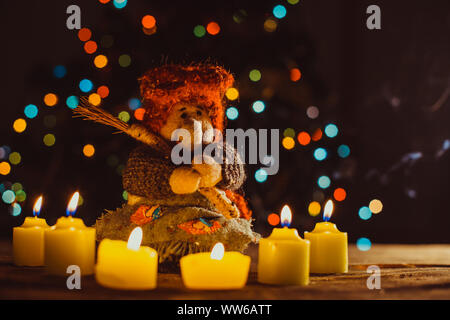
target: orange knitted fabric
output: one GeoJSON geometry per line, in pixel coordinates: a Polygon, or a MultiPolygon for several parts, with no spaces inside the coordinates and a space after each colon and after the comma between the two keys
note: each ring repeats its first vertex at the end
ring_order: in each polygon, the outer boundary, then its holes
{"type": "Polygon", "coordinates": [[[193,103],[203,106],[208,111],[214,128],[222,131],[224,127],[224,107],[222,103],[224,95],[227,89],[232,86],[234,79],[232,75],[222,67],[211,64],[200,64],[182,65],[169,64],[153,68],[148,71],[139,79],[141,95],[143,99],[143,107],[145,111],[143,122],[147,126],[153,131],[157,133],[165,123],[173,105],[180,102],[193,103]]]}

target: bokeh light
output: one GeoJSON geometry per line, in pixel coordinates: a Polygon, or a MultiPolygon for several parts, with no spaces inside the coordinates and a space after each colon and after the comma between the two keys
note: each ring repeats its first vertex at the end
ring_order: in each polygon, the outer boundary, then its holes
{"type": "Polygon", "coordinates": [[[276,5],[273,9],[273,14],[276,18],[281,19],[285,17],[287,12],[285,7],[282,5],[276,5]]]}
{"type": "Polygon", "coordinates": [[[20,133],[24,132],[26,130],[27,124],[26,120],[22,118],[18,118],[20,119],[16,119],[13,124],[13,128],[15,132],[20,133]]]}
{"type": "Polygon", "coordinates": [[[2,162],[0,162],[0,174],[3,175],[8,175],[10,173],[11,169],[11,167],[9,163],[4,161],[2,162]]]}
{"type": "Polygon", "coordinates": [[[140,99],[136,98],[131,98],[130,100],[129,98],[128,105],[131,110],[135,110],[141,107],[141,103],[140,99]]]}
{"type": "Polygon", "coordinates": [[[128,199],[128,193],[125,189],[122,193],[122,196],[125,201],[129,200],[128,199]]]}
{"type": "Polygon", "coordinates": [[[20,190],[15,193],[16,195],[16,201],[20,202],[24,202],[26,199],[26,195],[25,191],[21,190],[20,190]]]}
{"type": "Polygon", "coordinates": [[[66,68],[62,65],[56,65],[53,70],[53,75],[57,78],[59,79],[64,77],[65,76],[67,72],[66,68]]]}
{"type": "Polygon", "coordinates": [[[313,216],[317,216],[320,212],[321,211],[321,207],[320,203],[316,201],[312,201],[308,206],[308,211],[309,215],[313,216]]]}
{"type": "Polygon", "coordinates": [[[321,139],[322,137],[322,130],[319,128],[317,128],[313,133],[311,137],[311,138],[313,141],[317,141],[321,139]]]}
{"type": "Polygon", "coordinates": [[[260,80],[261,78],[261,72],[259,70],[255,69],[254,69],[249,72],[249,77],[251,81],[256,82],[260,80]]]}
{"type": "Polygon", "coordinates": [[[156,19],[151,15],[145,15],[141,20],[142,26],[147,29],[151,29],[155,27],[156,25],[156,19]]]}
{"type": "Polygon", "coordinates": [[[226,111],[226,115],[229,120],[234,120],[238,118],[239,114],[239,112],[237,108],[233,107],[228,107],[226,111]]]}
{"type": "Polygon", "coordinates": [[[301,73],[299,69],[297,68],[292,68],[290,71],[290,77],[291,81],[295,82],[299,81],[301,77],[301,73]]]}
{"type": "Polygon", "coordinates": [[[337,150],[339,157],[344,158],[348,157],[350,154],[350,147],[344,144],[342,145],[340,145],[337,150]]]}
{"type": "Polygon", "coordinates": [[[300,144],[304,146],[308,145],[310,143],[311,139],[310,135],[307,132],[303,131],[298,134],[297,139],[300,144]]]}
{"type": "Polygon", "coordinates": [[[137,120],[142,121],[144,119],[145,113],[146,110],[143,108],[139,108],[135,110],[134,115],[134,116],[137,120]]]}
{"type": "Polygon", "coordinates": [[[21,183],[17,182],[15,183],[11,186],[11,190],[15,192],[17,195],[17,192],[21,191],[22,189],[23,191],[23,185],[21,183]]]}
{"type": "Polygon", "coordinates": [[[89,95],[88,99],[89,103],[93,105],[93,106],[97,106],[101,103],[101,99],[100,95],[96,93],[93,93],[89,95]]]}
{"type": "Polygon", "coordinates": [[[127,0],[113,0],[113,4],[115,8],[119,9],[123,9],[127,4],[127,0]]]}
{"type": "Polygon", "coordinates": [[[261,168],[257,170],[254,175],[256,181],[260,183],[262,183],[266,181],[268,177],[267,171],[265,169],[261,168]]]}
{"type": "Polygon", "coordinates": [[[208,22],[206,29],[209,34],[213,35],[217,35],[220,31],[220,27],[218,23],[216,22],[210,22],[209,24],[208,22]]]}
{"type": "Polygon", "coordinates": [[[295,136],[295,130],[292,128],[287,128],[283,131],[283,135],[286,137],[289,137],[294,138],[295,136]]]}
{"type": "Polygon", "coordinates": [[[202,25],[198,25],[194,27],[193,32],[195,36],[199,38],[203,37],[206,33],[206,29],[202,25]]]}
{"type": "Polygon", "coordinates": [[[307,116],[311,119],[316,119],[319,115],[319,109],[315,106],[309,106],[306,111],[307,116]]]}
{"type": "Polygon", "coordinates": [[[285,149],[290,150],[294,148],[295,146],[295,140],[291,137],[287,136],[289,137],[284,137],[282,140],[282,144],[285,149]]]}
{"type": "Polygon", "coordinates": [[[92,144],[88,144],[83,147],[83,153],[86,157],[90,157],[94,156],[95,152],[95,148],[92,144]]]}
{"type": "Polygon", "coordinates": [[[364,206],[360,208],[358,212],[359,217],[363,220],[367,220],[371,218],[372,217],[372,213],[369,208],[370,207],[364,206]]]}
{"type": "Polygon", "coordinates": [[[233,14],[233,20],[238,24],[245,20],[247,17],[248,16],[246,11],[242,9],[239,10],[233,14]]]}
{"type": "Polygon", "coordinates": [[[319,161],[323,161],[327,157],[327,153],[326,149],[320,147],[316,149],[315,148],[314,154],[314,158],[319,161]]]}
{"type": "Polygon", "coordinates": [[[229,88],[228,90],[227,88],[226,95],[227,99],[232,100],[236,100],[239,96],[239,91],[235,88],[229,88]]]}
{"type": "Polygon", "coordinates": [[[12,152],[9,156],[9,160],[11,164],[16,165],[20,164],[22,158],[20,153],[16,152],[12,152]]]}
{"type": "Polygon", "coordinates": [[[127,54],[122,54],[121,56],[120,54],[118,61],[120,66],[123,67],[128,67],[131,63],[131,57],[127,54]]]}
{"type": "Polygon", "coordinates": [[[28,104],[24,109],[24,113],[27,118],[31,119],[35,118],[38,114],[38,110],[37,106],[33,104],[28,104]]]}
{"type": "Polygon", "coordinates": [[[298,0],[287,0],[288,3],[292,5],[294,5],[298,3],[300,1],[298,0]]]}
{"type": "Polygon", "coordinates": [[[14,202],[15,200],[15,193],[11,190],[6,190],[2,195],[2,199],[5,203],[10,204],[14,202]]]}
{"type": "Polygon", "coordinates": [[[372,199],[369,204],[369,208],[372,213],[377,214],[381,212],[383,208],[383,205],[381,201],[377,199],[372,199]]]}
{"type": "Polygon", "coordinates": [[[371,241],[367,238],[363,237],[358,239],[357,239],[356,243],[357,247],[360,251],[367,251],[371,249],[371,241]]]}
{"type": "Polygon", "coordinates": [[[85,52],[88,54],[92,54],[96,52],[98,47],[96,42],[95,41],[90,40],[86,42],[85,41],[84,48],[85,52]]]}
{"type": "Polygon", "coordinates": [[[125,122],[126,122],[130,121],[131,117],[130,114],[126,111],[121,111],[118,116],[119,119],[125,122]]]}
{"type": "Polygon", "coordinates": [[[55,135],[51,134],[46,134],[43,139],[44,144],[49,147],[53,146],[55,144],[56,140],[56,139],[55,135]]]}
{"type": "Polygon", "coordinates": [[[58,98],[56,94],[52,93],[49,93],[44,96],[44,102],[47,106],[51,107],[56,105],[58,101],[58,98]]]}
{"type": "Polygon", "coordinates": [[[73,95],[71,96],[69,96],[66,100],[66,104],[70,109],[74,109],[77,108],[79,101],[78,97],[73,95]]]}
{"type": "Polygon", "coordinates": [[[336,188],[333,194],[335,200],[338,201],[342,201],[346,199],[346,197],[347,193],[346,193],[345,189],[341,188],[336,188]]]}
{"type": "Polygon", "coordinates": [[[270,214],[269,214],[267,219],[269,224],[273,226],[277,226],[280,222],[280,216],[278,214],[272,213],[270,214]]]}
{"type": "Polygon", "coordinates": [[[105,98],[109,95],[109,88],[105,85],[103,85],[97,88],[97,92],[103,100],[105,98]]]}
{"type": "Polygon", "coordinates": [[[265,109],[265,103],[263,101],[259,100],[255,101],[252,105],[252,108],[254,112],[259,113],[263,112],[265,109]]]}
{"type": "Polygon", "coordinates": [[[86,93],[90,92],[93,88],[93,82],[88,79],[82,79],[79,84],[79,87],[82,92],[86,93]]]}
{"type": "Polygon", "coordinates": [[[78,37],[81,41],[85,42],[89,40],[91,38],[92,34],[92,33],[89,28],[81,28],[78,32],[78,37]]]}
{"type": "Polygon", "coordinates": [[[328,124],[327,126],[326,124],[324,131],[326,136],[330,137],[328,138],[333,138],[337,136],[338,132],[338,129],[336,125],[334,124],[328,124]]]}
{"type": "Polygon", "coordinates": [[[10,212],[12,216],[19,216],[21,214],[22,210],[21,205],[17,203],[13,203],[11,206],[10,212]]]}
{"type": "Polygon", "coordinates": [[[107,65],[108,61],[107,57],[104,55],[100,55],[102,54],[98,55],[94,58],[94,65],[98,68],[103,68],[107,65]]]}
{"type": "Polygon", "coordinates": [[[268,32],[272,32],[276,31],[277,27],[277,23],[276,20],[272,19],[273,18],[269,18],[265,20],[264,25],[264,30],[268,32]]]}
{"type": "Polygon", "coordinates": [[[320,188],[325,189],[329,187],[331,183],[331,181],[329,177],[327,176],[322,176],[318,178],[317,183],[320,188]]]}

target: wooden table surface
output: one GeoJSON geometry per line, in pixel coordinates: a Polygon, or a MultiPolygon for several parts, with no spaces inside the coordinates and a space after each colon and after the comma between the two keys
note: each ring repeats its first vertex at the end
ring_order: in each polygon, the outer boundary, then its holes
{"type": "Polygon", "coordinates": [[[229,299],[334,299],[450,299],[450,245],[413,245],[373,244],[369,251],[361,252],[352,244],[349,248],[349,257],[350,265],[348,273],[336,275],[311,275],[309,286],[302,287],[294,286],[272,286],[259,284],[256,279],[257,248],[253,246],[247,252],[252,258],[251,273],[246,287],[241,290],[225,291],[195,291],[184,288],[179,274],[159,274],[157,289],[150,291],[123,291],[106,289],[98,285],[93,276],[82,277],[81,290],[68,290],[66,286],[66,278],[46,275],[43,268],[31,268],[15,267],[12,263],[10,241],[2,241],[0,245],[0,299],[188,299],[192,300],[229,299]],[[366,271],[369,265],[378,265],[381,269],[381,290],[369,290],[365,284],[369,275],[366,271]]]}

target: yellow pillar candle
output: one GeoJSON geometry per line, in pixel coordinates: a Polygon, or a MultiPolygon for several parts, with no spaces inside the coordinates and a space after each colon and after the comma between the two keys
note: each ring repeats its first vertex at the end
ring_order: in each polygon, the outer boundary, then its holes
{"type": "Polygon", "coordinates": [[[140,246],[142,239],[142,228],[136,227],[131,233],[128,242],[117,240],[103,239],[98,247],[98,255],[96,269],[96,279],[99,284],[106,287],[115,289],[138,290],[154,289],[157,285],[157,279],[158,257],[156,250],[146,246],[140,246]]]}
{"type": "Polygon", "coordinates": [[[225,252],[223,244],[219,242],[214,247],[211,252],[205,252],[186,255],[180,259],[180,266],[183,283],[187,288],[192,289],[217,290],[238,289],[244,287],[247,281],[250,266],[251,258],[238,252],[225,252]]]}
{"type": "Polygon", "coordinates": [[[67,267],[71,265],[77,265],[80,269],[82,275],[88,275],[94,273],[95,251],[95,229],[90,227],[86,227],[82,219],[72,217],[75,212],[78,204],[79,194],[77,191],[71,199],[67,208],[67,217],[62,217],[58,219],[56,225],[50,228],[45,231],[45,265],[48,273],[56,275],[67,275],[67,267]]]}
{"type": "Polygon", "coordinates": [[[307,285],[309,282],[309,271],[310,245],[309,241],[301,238],[296,229],[288,228],[292,218],[292,213],[287,205],[283,207],[281,214],[281,220],[283,228],[274,228],[270,236],[259,241],[258,282],[268,284],[293,285],[307,285]]]}
{"type": "Polygon", "coordinates": [[[41,195],[35,203],[33,211],[34,218],[30,217],[26,217],[24,222],[21,226],[13,228],[13,256],[14,264],[18,266],[44,266],[44,229],[50,228],[45,219],[38,218],[41,208],[43,199],[41,195]]]}
{"type": "Polygon", "coordinates": [[[328,222],[331,216],[333,209],[333,203],[330,199],[326,204],[324,210],[324,222],[318,223],[315,226],[314,230],[311,232],[305,232],[304,237],[311,241],[311,262],[310,269],[311,273],[344,273],[348,272],[348,246],[347,233],[338,230],[335,224],[328,222]]]}

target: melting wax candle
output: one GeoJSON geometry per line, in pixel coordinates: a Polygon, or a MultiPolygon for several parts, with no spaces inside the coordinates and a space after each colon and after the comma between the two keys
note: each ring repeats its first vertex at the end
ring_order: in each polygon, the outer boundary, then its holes
{"type": "Polygon", "coordinates": [[[311,262],[310,269],[311,273],[346,273],[348,270],[348,246],[347,233],[338,230],[335,224],[328,222],[331,216],[333,209],[333,203],[330,199],[326,204],[324,210],[324,222],[318,223],[315,226],[314,230],[311,232],[305,232],[304,237],[311,241],[311,262]]]}
{"type": "Polygon", "coordinates": [[[13,256],[14,264],[18,266],[44,266],[44,229],[50,228],[45,219],[38,218],[42,204],[43,198],[41,195],[35,203],[33,210],[34,217],[26,217],[24,223],[19,227],[13,228],[13,256]]]}
{"type": "Polygon", "coordinates": [[[158,256],[156,250],[146,246],[140,246],[142,239],[142,228],[136,227],[131,233],[128,242],[117,240],[103,239],[98,247],[98,262],[96,268],[96,281],[103,286],[114,289],[143,290],[156,288],[157,284],[157,278],[158,256]]]}
{"type": "Polygon", "coordinates": [[[296,229],[288,228],[292,218],[292,213],[287,205],[283,207],[281,214],[281,221],[283,228],[274,228],[270,236],[259,241],[258,281],[262,283],[269,284],[300,285],[306,285],[309,283],[310,249],[310,242],[301,238],[296,229]]]}
{"type": "Polygon", "coordinates": [[[207,252],[186,255],[180,259],[180,265],[183,283],[187,288],[194,289],[216,290],[237,289],[244,287],[247,281],[250,265],[251,258],[238,252],[225,252],[224,247],[222,243],[217,243],[212,250],[211,253],[207,252]]]}
{"type": "Polygon", "coordinates": [[[82,219],[76,218],[72,218],[75,212],[78,204],[79,194],[77,191],[72,197],[67,208],[67,217],[60,217],[55,225],[45,231],[45,265],[48,273],[58,275],[66,275],[67,267],[71,265],[77,265],[80,269],[82,275],[88,275],[94,273],[95,251],[95,229],[90,227],[86,227],[82,219]]]}

